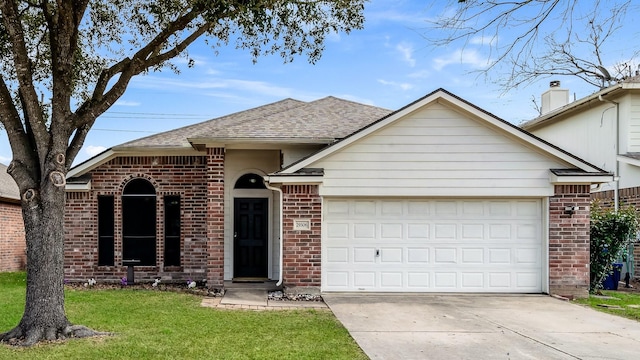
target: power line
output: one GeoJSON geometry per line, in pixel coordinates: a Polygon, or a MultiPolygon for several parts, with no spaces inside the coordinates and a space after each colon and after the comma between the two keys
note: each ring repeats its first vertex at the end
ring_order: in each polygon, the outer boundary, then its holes
{"type": "Polygon", "coordinates": [[[134,130],[116,129],[114,129],[94,128],[92,128],[91,131],[99,131],[118,132],[123,132],[142,133],[149,133],[154,134],[158,132],[156,131],[134,130]]]}
{"type": "Polygon", "coordinates": [[[105,114],[117,114],[138,115],[143,115],[164,116],[178,116],[199,117],[207,117],[211,115],[203,114],[180,114],[164,113],[160,113],[138,112],[124,112],[114,111],[110,111],[105,114]]]}
{"type": "Polygon", "coordinates": [[[199,118],[193,117],[169,117],[147,116],[114,116],[104,115],[100,117],[102,118],[115,119],[136,119],[147,120],[151,119],[162,120],[196,120],[199,118]]]}

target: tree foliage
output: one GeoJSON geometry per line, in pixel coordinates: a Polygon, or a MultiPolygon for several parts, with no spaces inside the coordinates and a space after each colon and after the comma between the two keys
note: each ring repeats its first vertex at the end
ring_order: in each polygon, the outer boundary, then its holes
{"type": "Polygon", "coordinates": [[[216,51],[224,44],[232,44],[249,52],[255,58],[273,53],[290,62],[295,56],[305,56],[313,63],[320,58],[327,35],[362,28],[364,0],[127,0],[13,0],[0,2],[0,121],[8,136],[13,155],[8,171],[17,183],[21,194],[27,246],[27,288],[25,312],[17,328],[0,335],[0,341],[19,341],[28,346],[41,340],[93,334],[88,329],[71,326],[64,313],[63,264],[63,215],[66,175],[94,122],[122,96],[132,78],[143,73],[172,67],[171,60],[179,56],[188,57],[187,48],[201,37],[216,51]]]}
{"type": "Polygon", "coordinates": [[[632,43],[624,49],[615,51],[616,57],[611,56],[609,46],[615,36],[624,35],[631,40],[634,34],[619,32],[630,14],[638,10],[638,5],[631,0],[604,1],[598,0],[581,1],[575,0],[535,0],[501,1],[458,0],[449,5],[446,12],[433,21],[428,38],[434,44],[443,46],[461,42],[464,46],[480,42],[490,48],[488,66],[482,70],[485,74],[491,70],[505,71],[497,83],[505,90],[529,84],[541,78],[552,76],[575,76],[592,85],[602,87],[635,75],[637,64],[635,60],[640,53],[640,49],[632,43]]]}
{"type": "Polygon", "coordinates": [[[590,244],[590,292],[596,292],[602,289],[602,282],[612,269],[612,265],[619,257],[624,249],[628,246],[630,241],[635,238],[639,224],[638,216],[634,207],[630,206],[619,209],[617,212],[611,209],[602,208],[596,201],[591,205],[590,244]]]}

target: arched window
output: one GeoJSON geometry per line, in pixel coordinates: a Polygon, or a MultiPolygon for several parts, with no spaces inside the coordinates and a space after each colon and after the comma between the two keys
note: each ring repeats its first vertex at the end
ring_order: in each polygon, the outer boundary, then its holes
{"type": "Polygon", "coordinates": [[[250,173],[241,176],[235,183],[235,189],[266,189],[264,182],[262,177],[256,174],[250,173]]]}
{"type": "Polygon", "coordinates": [[[133,179],[124,187],[122,198],[122,224],[123,246],[123,265],[129,265],[152,266],[156,265],[156,194],[154,186],[145,179],[133,179]]]}

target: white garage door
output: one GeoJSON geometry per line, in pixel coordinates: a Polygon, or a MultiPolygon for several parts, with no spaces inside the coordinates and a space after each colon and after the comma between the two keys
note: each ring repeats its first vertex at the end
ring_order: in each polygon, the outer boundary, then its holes
{"type": "Polygon", "coordinates": [[[323,207],[322,272],[322,291],[439,292],[499,292],[532,293],[541,292],[542,236],[541,199],[501,200],[449,200],[324,199],[323,207]]]}

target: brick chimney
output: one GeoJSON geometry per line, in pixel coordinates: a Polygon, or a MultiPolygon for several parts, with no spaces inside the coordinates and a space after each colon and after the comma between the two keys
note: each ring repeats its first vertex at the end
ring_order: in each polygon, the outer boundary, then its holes
{"type": "Polygon", "coordinates": [[[550,88],[545,92],[541,96],[541,115],[543,115],[559,108],[568,104],[569,102],[569,90],[560,88],[560,81],[556,80],[550,82],[550,88]]]}

